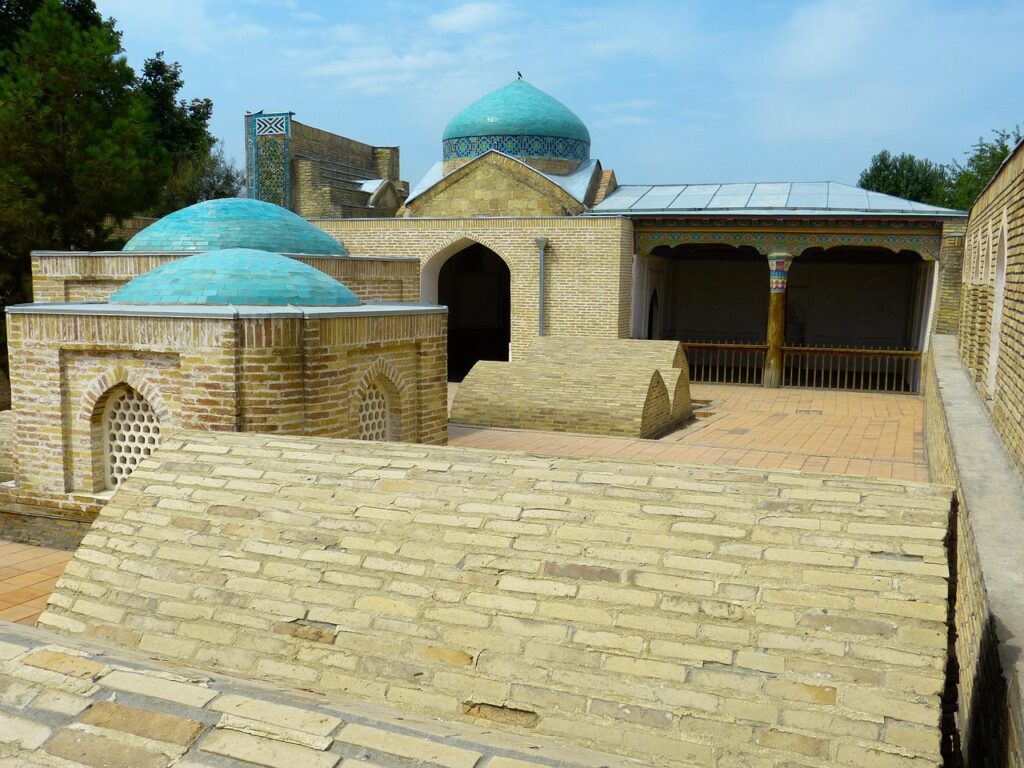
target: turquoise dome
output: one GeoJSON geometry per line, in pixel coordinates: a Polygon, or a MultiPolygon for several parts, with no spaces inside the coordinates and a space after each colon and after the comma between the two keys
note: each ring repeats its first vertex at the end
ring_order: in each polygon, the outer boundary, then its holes
{"type": "Polygon", "coordinates": [[[112,304],[243,305],[272,306],[294,305],[303,306],[355,306],[362,303],[346,286],[317,269],[292,258],[260,250],[233,248],[189,256],[166,263],[133,279],[113,294],[108,301],[112,304]]]}
{"type": "Polygon", "coordinates": [[[174,253],[199,253],[213,250],[235,248],[257,249],[277,253],[295,253],[325,255],[347,255],[342,244],[295,213],[267,202],[243,198],[224,198],[198,203],[168,214],[132,237],[122,250],[174,253]]]}
{"type": "Polygon", "coordinates": [[[478,100],[463,110],[450,121],[443,134],[444,160],[477,156],[491,148],[514,156],[572,160],[580,162],[589,158],[590,134],[583,122],[564,104],[523,80],[516,80],[478,100]]]}

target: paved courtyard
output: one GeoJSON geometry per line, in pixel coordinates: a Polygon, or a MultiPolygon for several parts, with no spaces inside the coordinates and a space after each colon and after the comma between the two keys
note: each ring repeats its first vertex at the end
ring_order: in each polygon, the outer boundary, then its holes
{"type": "Polygon", "coordinates": [[[16,543],[0,539],[0,620],[33,625],[45,606],[46,601],[56,582],[73,553],[42,547],[16,543]]]}
{"type": "Polygon", "coordinates": [[[650,459],[658,462],[787,469],[924,482],[929,479],[923,448],[923,399],[916,396],[806,389],[773,389],[734,385],[692,384],[691,391],[695,404],[709,403],[698,411],[700,417],[683,429],[654,440],[449,425],[449,445],[484,449],[533,451],[586,458],[650,459]]]}

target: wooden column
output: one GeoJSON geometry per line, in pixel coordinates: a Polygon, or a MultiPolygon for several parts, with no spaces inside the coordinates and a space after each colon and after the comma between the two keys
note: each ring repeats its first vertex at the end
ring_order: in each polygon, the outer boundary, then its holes
{"type": "Polygon", "coordinates": [[[763,378],[763,386],[776,388],[782,386],[782,367],[783,363],[782,348],[785,341],[786,291],[789,268],[794,257],[789,253],[774,252],[768,255],[770,274],[770,292],[767,323],[767,348],[763,378]]]}

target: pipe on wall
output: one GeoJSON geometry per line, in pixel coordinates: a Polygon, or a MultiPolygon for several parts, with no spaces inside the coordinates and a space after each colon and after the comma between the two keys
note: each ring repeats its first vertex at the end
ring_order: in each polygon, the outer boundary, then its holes
{"type": "Polygon", "coordinates": [[[545,257],[548,238],[544,237],[538,237],[534,239],[538,249],[538,264],[539,278],[538,301],[538,336],[545,336],[545,257]]]}

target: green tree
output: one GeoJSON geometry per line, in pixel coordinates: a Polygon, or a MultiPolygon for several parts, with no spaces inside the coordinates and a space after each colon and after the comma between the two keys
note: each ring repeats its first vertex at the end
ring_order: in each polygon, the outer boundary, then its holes
{"type": "MultiPolygon", "coordinates": [[[[33,16],[43,4],[43,0],[0,0],[0,51],[11,48],[21,32],[28,27],[33,16]]],[[[77,25],[84,29],[98,27],[103,21],[92,0],[63,0],[62,5],[77,25]]]]}
{"type": "Polygon", "coordinates": [[[872,157],[870,164],[861,174],[857,185],[866,189],[932,205],[945,206],[948,197],[950,184],[950,174],[946,166],[906,153],[894,155],[887,150],[883,150],[872,157]]]}
{"type": "Polygon", "coordinates": [[[987,140],[981,136],[966,154],[967,160],[963,163],[954,160],[952,164],[953,180],[948,198],[948,206],[962,210],[969,210],[1013,149],[1024,138],[1020,126],[1016,126],[1011,130],[993,130],[993,139],[987,140]]]}
{"type": "Polygon", "coordinates": [[[136,89],[134,73],[122,55],[120,36],[110,21],[82,28],[58,0],[45,0],[10,49],[0,52],[0,213],[0,259],[4,260],[0,282],[0,299],[5,304],[29,298],[29,251],[34,248],[92,248],[104,245],[109,235],[103,224],[107,217],[124,218],[151,204],[168,175],[169,157],[157,141],[148,109],[148,99],[136,89]]]}
{"type": "Polygon", "coordinates": [[[237,195],[241,186],[241,173],[227,162],[208,128],[213,108],[211,99],[179,99],[178,95],[184,84],[179,63],[167,63],[159,51],[155,56],[145,61],[142,75],[139,79],[139,89],[149,100],[151,114],[157,126],[156,138],[171,158],[172,174],[162,189],[159,200],[149,213],[159,216],[205,199],[237,195]]]}

